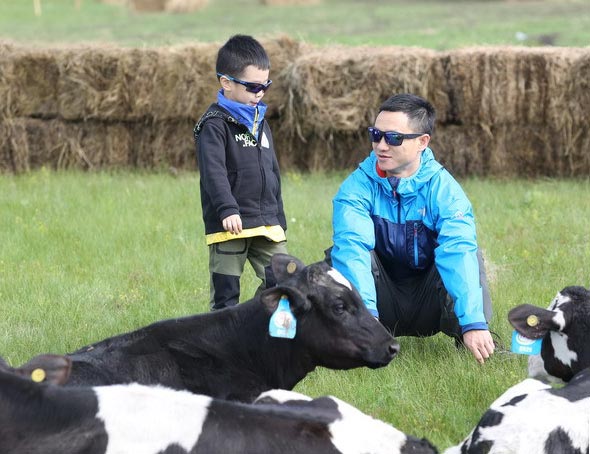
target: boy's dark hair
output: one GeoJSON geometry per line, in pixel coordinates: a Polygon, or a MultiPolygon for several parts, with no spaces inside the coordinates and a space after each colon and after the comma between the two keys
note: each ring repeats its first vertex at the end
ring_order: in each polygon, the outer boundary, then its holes
{"type": "Polygon", "coordinates": [[[381,104],[379,108],[379,112],[385,111],[394,112],[403,112],[408,116],[410,125],[417,133],[424,133],[432,135],[435,125],[436,113],[434,108],[431,103],[416,95],[407,94],[398,94],[391,97],[381,104]]]}
{"type": "Polygon", "coordinates": [[[250,65],[262,70],[270,70],[270,60],[265,50],[259,42],[250,35],[234,35],[219,49],[216,64],[216,73],[229,75],[236,78],[240,78],[246,67],[250,65]]]}

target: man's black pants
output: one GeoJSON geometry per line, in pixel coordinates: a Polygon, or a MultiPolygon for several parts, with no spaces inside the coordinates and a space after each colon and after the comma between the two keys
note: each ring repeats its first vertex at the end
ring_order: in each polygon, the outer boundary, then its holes
{"type": "MultiPolygon", "coordinates": [[[[433,264],[421,274],[393,281],[384,269],[376,254],[372,250],[371,255],[372,274],[375,280],[377,296],[377,306],[380,322],[392,332],[394,336],[430,336],[439,332],[458,339],[462,337],[460,325],[454,311],[454,303],[444,286],[437,267],[433,264]]],[[[484,316],[489,323],[492,313],[491,300],[482,255],[478,250],[478,258],[480,273],[480,283],[483,294],[484,316]]]]}
{"type": "MultiPolygon", "coordinates": [[[[434,263],[421,274],[393,281],[387,273],[375,252],[371,250],[371,261],[372,273],[375,280],[377,299],[377,306],[380,321],[395,336],[430,336],[440,332],[457,339],[462,339],[461,328],[454,311],[454,302],[448,293],[434,263]]],[[[484,315],[487,322],[491,322],[492,308],[483,258],[479,250],[477,256],[479,264],[480,283],[483,294],[484,315]]],[[[331,264],[331,247],[325,251],[326,261],[331,264]]]]}

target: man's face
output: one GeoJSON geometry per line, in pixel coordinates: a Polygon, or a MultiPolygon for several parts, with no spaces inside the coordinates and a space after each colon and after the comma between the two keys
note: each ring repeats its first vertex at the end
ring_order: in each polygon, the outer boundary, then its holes
{"type": "MultiPolygon", "coordinates": [[[[397,146],[392,146],[387,144],[384,137],[378,142],[373,142],[372,146],[378,160],[378,164],[381,170],[385,172],[387,176],[403,177],[404,178],[412,175],[419,169],[421,152],[426,148],[429,142],[430,137],[427,133],[417,138],[411,139],[404,139],[401,145],[397,146]]],[[[416,131],[410,126],[407,114],[400,112],[393,112],[383,111],[377,116],[374,127],[383,132],[388,132],[393,131],[404,134],[422,133],[424,131],[416,131]]]]}
{"type": "MultiPolygon", "coordinates": [[[[256,106],[264,96],[265,92],[264,90],[257,93],[252,93],[247,91],[245,86],[222,77],[220,81],[224,90],[224,96],[228,99],[244,104],[252,106],[256,106]]],[[[267,83],[269,79],[269,70],[262,70],[252,65],[248,65],[241,75],[230,75],[244,81],[263,84],[267,83]]]]}

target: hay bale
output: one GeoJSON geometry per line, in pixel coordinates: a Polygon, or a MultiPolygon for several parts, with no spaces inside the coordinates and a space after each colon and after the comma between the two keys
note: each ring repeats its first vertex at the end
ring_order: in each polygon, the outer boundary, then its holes
{"type": "Polygon", "coordinates": [[[208,5],[208,0],[167,0],[164,9],[165,11],[175,13],[188,13],[197,11],[203,8],[208,5]]]}
{"type": "Polygon", "coordinates": [[[195,147],[192,135],[193,121],[189,119],[177,119],[179,120],[155,121],[144,124],[136,123],[133,127],[134,144],[133,155],[130,161],[134,167],[153,169],[166,169],[170,167],[192,170],[196,170],[196,162],[195,147]]]}
{"type": "Polygon", "coordinates": [[[125,50],[110,46],[96,47],[67,48],[62,52],[58,52],[58,62],[60,73],[60,77],[58,81],[59,107],[60,117],[69,120],[84,120],[101,118],[123,119],[129,115],[131,110],[127,87],[128,78],[122,70],[121,55],[133,52],[132,50],[125,50]]]}
{"type": "Polygon", "coordinates": [[[260,4],[268,6],[300,6],[317,5],[321,3],[321,0],[260,0],[260,4]]]}
{"type": "Polygon", "coordinates": [[[427,95],[432,64],[436,55],[434,50],[394,47],[377,48],[332,46],[318,49],[303,55],[289,66],[286,71],[286,76],[289,93],[288,103],[285,108],[285,119],[282,132],[292,137],[298,136],[305,142],[315,135],[326,141],[334,133],[352,133],[373,123],[379,105],[388,97],[395,93],[404,92],[412,92],[423,96],[427,95]]]}
{"type": "Polygon", "coordinates": [[[74,122],[57,119],[47,120],[27,118],[17,118],[0,121],[0,170],[21,173],[44,166],[54,169],[65,169],[74,168],[86,170],[117,168],[135,168],[158,169],[172,167],[193,170],[197,167],[192,132],[193,122],[189,119],[166,121],[108,122],[89,120],[85,122],[74,122]]]}
{"type": "Polygon", "coordinates": [[[578,57],[569,68],[565,94],[561,108],[565,118],[573,120],[569,123],[574,123],[590,124],[590,48],[584,48],[580,53],[578,57]]]}
{"type": "Polygon", "coordinates": [[[288,67],[301,56],[313,50],[313,46],[300,42],[296,41],[286,36],[280,36],[273,38],[261,38],[260,41],[268,54],[271,64],[270,77],[273,81],[272,87],[264,96],[263,101],[268,105],[267,118],[278,117],[286,107],[289,99],[288,96],[290,89],[290,81],[288,73],[288,67]]]}
{"type": "Polygon", "coordinates": [[[59,82],[60,115],[65,119],[76,120],[98,119],[113,121],[137,120],[143,118],[165,119],[194,116],[199,108],[215,97],[216,83],[213,60],[216,49],[214,45],[205,44],[188,47],[148,49],[128,49],[104,47],[94,47],[67,51],[60,65],[61,75],[59,82]]]}
{"type": "Polygon", "coordinates": [[[56,62],[55,54],[44,50],[24,50],[19,47],[9,47],[0,52],[0,117],[37,116],[49,117],[57,115],[57,92],[56,88],[59,72],[56,62]]]}
{"type": "MultiPolygon", "coordinates": [[[[112,46],[74,46],[40,49],[18,47],[0,57],[0,115],[13,117],[24,116],[51,118],[59,117],[72,121],[100,120],[109,121],[135,121],[145,117],[156,120],[186,118],[196,120],[215,98],[219,85],[215,75],[215,61],[220,44],[208,43],[150,49],[131,49],[112,46]]],[[[287,90],[281,71],[283,66],[297,57],[302,45],[285,37],[263,41],[273,65],[274,86],[266,98],[271,108],[269,115],[275,115],[285,102],[287,90]]]]}
{"type": "MultiPolygon", "coordinates": [[[[19,118],[2,121],[3,131],[7,136],[8,146],[8,152],[11,156],[11,166],[1,168],[18,173],[45,166],[55,169],[77,168],[84,169],[98,169],[126,167],[129,152],[132,142],[132,138],[124,124],[109,124],[98,122],[81,123],[58,120],[46,120],[27,118],[19,118]]],[[[7,148],[2,147],[5,154],[7,148]]]]}
{"type": "Polygon", "coordinates": [[[430,99],[437,108],[440,122],[452,124],[477,124],[496,125],[517,123],[543,125],[558,122],[563,114],[564,96],[563,83],[568,79],[572,64],[580,56],[581,49],[555,48],[481,47],[450,51],[440,55],[437,64],[433,65],[435,86],[430,89],[430,99]]]}
{"type": "Polygon", "coordinates": [[[157,12],[164,11],[167,1],[168,0],[128,0],[127,4],[130,9],[136,12],[142,13],[145,12],[157,12]]]}

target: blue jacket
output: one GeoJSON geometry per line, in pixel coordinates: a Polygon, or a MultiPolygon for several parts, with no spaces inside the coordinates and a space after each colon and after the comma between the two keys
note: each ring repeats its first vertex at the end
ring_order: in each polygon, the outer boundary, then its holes
{"type": "Polygon", "coordinates": [[[332,258],[333,266],[355,285],[367,307],[373,315],[378,315],[375,284],[371,271],[370,251],[374,249],[392,278],[403,277],[417,273],[435,263],[446,289],[455,302],[455,311],[463,332],[475,329],[489,329],[484,317],[482,290],[480,285],[477,252],[476,231],[471,204],[458,182],[435,159],[431,150],[427,148],[422,152],[420,167],[414,175],[400,180],[395,194],[389,181],[379,168],[373,151],[344,182],[333,200],[333,243],[332,258]]]}

